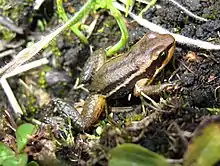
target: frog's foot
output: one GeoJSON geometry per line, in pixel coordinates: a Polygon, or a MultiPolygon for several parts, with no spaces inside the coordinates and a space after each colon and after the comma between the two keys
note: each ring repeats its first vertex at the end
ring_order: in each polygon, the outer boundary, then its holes
{"type": "Polygon", "coordinates": [[[135,96],[139,96],[143,94],[147,95],[151,96],[149,95],[157,94],[161,93],[164,89],[170,86],[174,86],[174,84],[170,83],[166,83],[158,85],[146,85],[146,82],[149,82],[149,79],[143,79],[139,80],[138,82],[136,82],[134,90],[134,92],[133,92],[135,96]]]}

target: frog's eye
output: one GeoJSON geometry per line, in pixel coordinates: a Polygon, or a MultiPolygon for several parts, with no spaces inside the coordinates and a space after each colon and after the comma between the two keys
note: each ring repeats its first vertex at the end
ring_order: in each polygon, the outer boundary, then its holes
{"type": "Polygon", "coordinates": [[[167,51],[166,53],[165,51],[161,53],[161,56],[166,56],[167,55],[167,51]]]}
{"type": "Polygon", "coordinates": [[[164,51],[162,52],[158,53],[160,52],[153,53],[151,59],[154,60],[158,59],[160,57],[166,57],[167,53],[168,52],[164,51]]]}

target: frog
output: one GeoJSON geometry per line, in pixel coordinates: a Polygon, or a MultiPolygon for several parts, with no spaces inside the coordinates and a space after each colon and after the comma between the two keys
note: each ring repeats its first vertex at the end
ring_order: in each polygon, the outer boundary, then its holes
{"type": "Polygon", "coordinates": [[[100,116],[105,109],[107,99],[116,99],[124,96],[132,92],[135,96],[139,96],[142,92],[148,95],[154,94],[154,88],[150,88],[153,81],[158,74],[169,62],[173,56],[175,48],[175,40],[173,36],[169,34],[160,34],[155,32],[151,32],[146,34],[126,52],[114,57],[107,59],[105,54],[105,50],[101,49],[94,51],[85,64],[80,75],[80,82],[87,86],[89,91],[89,95],[84,104],[82,112],[80,113],[71,105],[61,99],[57,98],[53,100],[57,110],[64,112],[71,120],[73,128],[80,130],[84,130],[88,129],[99,120],[100,116]]]}

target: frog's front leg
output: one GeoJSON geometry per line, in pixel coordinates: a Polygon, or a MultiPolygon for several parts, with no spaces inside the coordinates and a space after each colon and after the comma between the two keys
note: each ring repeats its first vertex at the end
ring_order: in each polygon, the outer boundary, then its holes
{"type": "Polygon", "coordinates": [[[92,77],[99,68],[105,63],[106,59],[105,51],[103,49],[99,49],[95,51],[92,54],[87,60],[83,68],[83,69],[80,74],[80,82],[83,83],[89,83],[87,82],[91,81],[92,77]]]}
{"type": "Polygon", "coordinates": [[[150,95],[157,94],[163,91],[166,87],[171,86],[174,84],[168,83],[157,85],[150,85],[148,84],[152,82],[152,80],[150,79],[145,78],[143,79],[139,79],[141,80],[137,81],[135,85],[133,94],[136,96],[140,96],[142,92],[143,93],[146,95],[150,95]]]}
{"type": "Polygon", "coordinates": [[[82,130],[89,128],[91,125],[98,121],[99,117],[104,110],[104,108],[106,104],[105,96],[97,94],[98,95],[92,95],[87,98],[83,107],[83,110],[81,114],[76,110],[76,108],[72,106],[68,103],[67,102],[62,100],[63,99],[54,99],[53,101],[56,108],[59,112],[63,118],[70,118],[71,120],[72,125],[73,129],[82,130]]]}

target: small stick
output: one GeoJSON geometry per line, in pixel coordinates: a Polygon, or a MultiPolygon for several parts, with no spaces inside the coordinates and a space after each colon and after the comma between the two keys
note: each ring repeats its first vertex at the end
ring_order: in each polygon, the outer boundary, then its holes
{"type": "Polygon", "coordinates": [[[187,14],[187,15],[200,21],[209,21],[207,19],[200,17],[194,14],[190,11],[177,2],[173,0],[168,0],[173,3],[187,14]]]}
{"type": "Polygon", "coordinates": [[[38,10],[42,4],[45,0],[35,0],[33,9],[36,10],[38,10]]]}
{"type": "Polygon", "coordinates": [[[12,20],[10,20],[7,18],[0,15],[0,24],[6,27],[12,31],[19,34],[24,34],[24,30],[20,27],[18,27],[14,22],[13,24],[12,20]]]}
{"type": "Polygon", "coordinates": [[[7,81],[7,78],[14,76],[18,74],[29,70],[46,64],[49,63],[48,59],[44,58],[42,58],[42,59],[31,62],[27,64],[23,65],[19,67],[15,70],[14,70],[10,73],[6,74],[1,77],[0,82],[5,93],[15,113],[16,117],[19,117],[24,114],[23,113],[21,108],[12,90],[7,81]]]}
{"type": "Polygon", "coordinates": [[[19,105],[15,96],[14,95],[14,94],[6,79],[7,78],[2,77],[0,81],[3,89],[13,109],[15,113],[16,117],[21,117],[19,116],[24,114],[23,113],[20,106],[19,105]]]}
{"type": "MultiPolygon", "coordinates": [[[[201,49],[214,50],[220,50],[220,45],[215,45],[209,42],[206,42],[201,40],[197,40],[183,36],[178,34],[172,33],[165,29],[160,26],[157,25],[152,23],[147,20],[140,17],[131,12],[128,12],[130,17],[132,18],[140,25],[151,30],[152,31],[157,32],[163,34],[171,34],[175,39],[178,42],[185,45],[192,45],[196,47],[203,48],[201,49]]],[[[116,2],[114,2],[114,5],[120,10],[124,12],[125,12],[125,7],[120,4],[116,2]]]]}
{"type": "Polygon", "coordinates": [[[1,53],[0,54],[0,58],[2,58],[6,56],[11,55],[16,53],[14,49],[10,49],[5,51],[1,53]]]}

